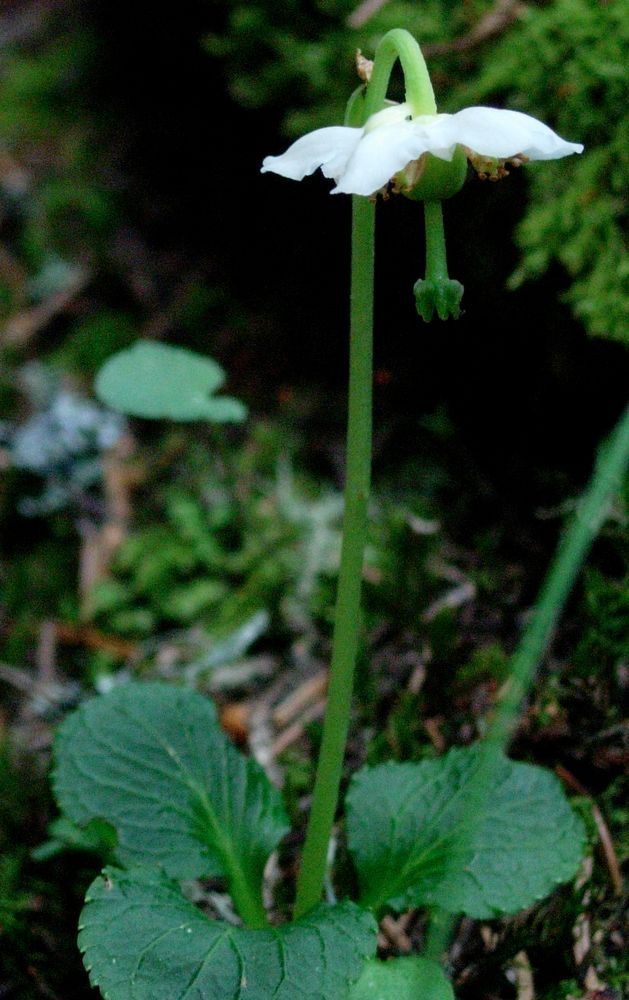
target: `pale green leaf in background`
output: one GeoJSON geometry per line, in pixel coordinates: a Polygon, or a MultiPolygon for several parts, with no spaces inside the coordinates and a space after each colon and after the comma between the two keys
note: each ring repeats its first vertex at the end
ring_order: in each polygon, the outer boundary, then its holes
{"type": "Polygon", "coordinates": [[[244,421],[247,412],[243,403],[231,397],[217,397],[213,395],[225,382],[225,374],[220,365],[212,359],[186,349],[147,340],[140,340],[131,347],[112,356],[99,371],[96,382],[96,391],[100,400],[112,408],[133,416],[181,421],[205,420],[218,423],[244,421]]]}

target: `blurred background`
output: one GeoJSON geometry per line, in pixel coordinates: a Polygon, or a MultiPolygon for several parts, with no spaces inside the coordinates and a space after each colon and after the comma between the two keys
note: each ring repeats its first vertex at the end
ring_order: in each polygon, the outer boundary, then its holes
{"type": "MultiPolygon", "coordinates": [[[[422,42],[441,111],[483,103],[531,113],[586,149],[581,157],[526,167],[494,185],[471,176],[461,193],[444,205],[451,276],[465,284],[464,315],[458,322],[424,324],[415,313],[412,286],[423,271],[422,207],[398,197],[378,205],[374,482],[353,762],[426,756],[479,736],[564,521],[590,473],[598,445],[625,407],[629,372],[629,259],[625,242],[629,164],[628,7],[615,0],[184,0],[160,15],[154,5],[80,0],[4,0],[0,8],[0,924],[0,996],[80,998],[91,995],[73,939],[83,891],[99,865],[98,845],[83,842],[78,831],[56,829],[46,779],[55,724],[83,697],[132,676],[172,678],[213,694],[235,739],[256,743],[262,706],[297,827],[302,821],[318,741],[337,564],[343,477],[349,262],[349,198],[329,196],[330,183],[318,175],[298,183],[259,173],[261,160],[312,128],[342,122],[345,102],[356,85],[355,51],[371,56],[386,29],[404,26],[422,42]],[[226,371],[226,389],[250,409],[243,426],[192,426],[124,419],[95,400],[93,378],[106,359],[140,337],[189,347],[215,358],[226,371]],[[289,727],[277,699],[306,686],[305,708],[289,727]]],[[[556,767],[590,819],[592,854],[579,882],[519,920],[461,929],[453,962],[459,995],[529,998],[513,962],[522,951],[534,972],[536,995],[561,999],[607,989],[619,996],[627,977],[622,930],[622,866],[628,857],[626,783],[629,740],[622,719],[629,677],[627,485],[595,548],[517,734],[515,755],[556,767]],[[594,800],[608,833],[608,852],[601,854],[589,805],[594,800]]],[[[419,917],[407,930],[413,946],[422,937],[419,917]]]]}

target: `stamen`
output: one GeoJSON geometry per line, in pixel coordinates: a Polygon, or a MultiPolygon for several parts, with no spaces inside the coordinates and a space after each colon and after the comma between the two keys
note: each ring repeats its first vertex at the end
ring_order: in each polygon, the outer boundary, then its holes
{"type": "Polygon", "coordinates": [[[368,83],[370,81],[372,72],[373,71],[374,61],[364,57],[360,49],[357,49],[355,58],[355,62],[357,73],[362,82],[368,83]]]}

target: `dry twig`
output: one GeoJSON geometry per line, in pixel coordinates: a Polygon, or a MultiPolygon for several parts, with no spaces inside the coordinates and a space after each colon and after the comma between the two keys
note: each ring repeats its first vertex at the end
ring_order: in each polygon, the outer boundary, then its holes
{"type": "Polygon", "coordinates": [[[511,967],[509,971],[515,985],[517,994],[517,1000],[534,1000],[535,994],[533,974],[530,962],[526,951],[522,950],[514,956],[511,967]]]}
{"type": "Polygon", "coordinates": [[[138,468],[129,462],[134,448],[134,441],[130,434],[124,434],[105,457],[103,464],[104,478],[105,520],[101,528],[88,523],[84,523],[79,570],[79,591],[84,614],[89,616],[91,595],[95,585],[107,575],[112,558],[126,537],[132,513],[131,492],[138,482],[138,468]]]}
{"type": "Polygon", "coordinates": [[[580,795],[586,797],[590,802],[593,818],[595,822],[601,846],[615,894],[619,896],[623,894],[623,878],[611,834],[600,809],[593,798],[584,786],[566,768],[559,764],[554,768],[561,780],[580,795]]]}
{"type": "Polygon", "coordinates": [[[137,654],[139,649],[139,643],[103,633],[94,627],[77,625],[71,623],[55,622],[56,637],[59,642],[74,646],[83,646],[89,649],[102,650],[121,659],[126,659],[137,654]]]}
{"type": "Polygon", "coordinates": [[[35,336],[42,330],[58,315],[64,312],[85,289],[91,279],[91,273],[87,269],[75,271],[64,288],[50,296],[42,302],[30,308],[16,314],[8,320],[0,339],[4,345],[23,348],[35,336]]]}
{"type": "Polygon", "coordinates": [[[495,7],[481,18],[475,27],[470,30],[467,34],[446,42],[428,44],[422,47],[423,55],[428,58],[454,53],[466,52],[478,46],[490,38],[502,33],[521,16],[525,6],[520,0],[497,0],[495,7]]]}
{"type": "Polygon", "coordinates": [[[57,679],[56,664],[57,638],[56,626],[53,621],[47,620],[40,624],[36,654],[37,676],[39,682],[44,685],[55,683],[57,679]]]}
{"type": "Polygon", "coordinates": [[[439,755],[445,752],[447,745],[446,741],[441,730],[441,726],[443,723],[443,717],[425,718],[423,724],[433,746],[439,755]]]}
{"type": "Polygon", "coordinates": [[[474,582],[468,579],[464,573],[455,566],[436,560],[429,566],[434,575],[453,585],[445,594],[434,600],[422,614],[422,621],[431,622],[443,609],[456,609],[476,598],[476,586],[474,582]]]}
{"type": "Polygon", "coordinates": [[[373,16],[384,7],[388,0],[365,0],[347,17],[346,22],[347,26],[356,29],[361,27],[373,16]]]}
{"type": "Polygon", "coordinates": [[[328,670],[324,669],[302,683],[273,710],[273,722],[277,728],[281,728],[289,724],[301,711],[309,706],[313,701],[318,700],[327,691],[328,677],[328,670]]]}
{"type": "MultiPolygon", "coordinates": [[[[524,6],[521,0],[497,0],[495,7],[486,13],[467,34],[446,42],[423,45],[422,50],[425,58],[470,50],[492,37],[500,34],[521,16],[524,6]]],[[[347,26],[356,29],[363,27],[367,22],[384,7],[388,0],[364,0],[346,19],[347,26]]]]}
{"type": "Polygon", "coordinates": [[[392,945],[402,954],[408,954],[412,951],[413,945],[406,931],[414,915],[413,911],[402,915],[396,918],[390,915],[385,915],[382,919],[380,925],[380,937],[381,946],[385,947],[392,945]]]}
{"type": "Polygon", "coordinates": [[[323,717],[325,710],[326,703],[325,699],[321,699],[306,709],[299,718],[279,734],[273,743],[272,748],[273,755],[277,756],[283,752],[291,745],[299,740],[303,735],[308,724],[318,718],[323,717]]]}

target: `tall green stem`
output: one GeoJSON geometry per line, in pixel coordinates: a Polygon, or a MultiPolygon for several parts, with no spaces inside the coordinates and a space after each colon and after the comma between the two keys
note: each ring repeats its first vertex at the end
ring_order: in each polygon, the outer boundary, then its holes
{"type": "MultiPolygon", "coordinates": [[[[468,813],[483,817],[487,796],[492,793],[491,768],[498,755],[507,749],[522,703],[533,681],[537,667],[549,645],[557,622],[582,566],[629,468],[629,405],[609,438],[601,447],[592,477],[568,528],[560,542],[519,645],[511,660],[508,679],[503,688],[494,715],[483,741],[484,750],[474,782],[476,787],[470,790],[468,813]]],[[[425,950],[426,956],[437,959],[446,951],[455,917],[436,909],[432,915],[425,950]]],[[[466,824],[472,832],[473,824],[466,824]]]]}
{"type": "Polygon", "coordinates": [[[366,534],[371,462],[372,358],[375,205],[365,198],[355,196],[352,200],[352,249],[349,398],[347,438],[347,463],[341,561],[337,596],[328,700],[310,816],[297,886],[295,917],[300,917],[320,901],[325,876],[329,841],[337,804],[350,718],[354,670],[358,642],[362,570],[366,534]]]}

